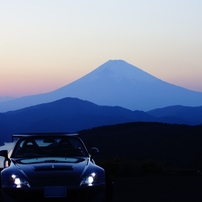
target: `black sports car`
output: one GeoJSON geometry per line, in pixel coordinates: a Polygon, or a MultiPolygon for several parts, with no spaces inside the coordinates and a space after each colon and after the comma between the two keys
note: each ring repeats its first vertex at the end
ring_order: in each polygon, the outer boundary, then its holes
{"type": "Polygon", "coordinates": [[[107,185],[106,184],[106,176],[104,169],[96,165],[92,157],[99,152],[97,148],[91,148],[90,155],[88,152],[82,140],[75,134],[68,134],[60,133],[52,134],[22,134],[14,135],[13,138],[18,138],[10,157],[8,155],[8,151],[4,150],[0,151],[0,156],[5,156],[5,167],[1,172],[1,185],[3,201],[60,201],[104,201],[109,198],[107,185]]]}

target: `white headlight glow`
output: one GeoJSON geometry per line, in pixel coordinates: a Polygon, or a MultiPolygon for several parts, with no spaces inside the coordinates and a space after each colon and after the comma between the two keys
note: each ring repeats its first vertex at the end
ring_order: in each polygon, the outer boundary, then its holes
{"type": "Polygon", "coordinates": [[[81,181],[80,185],[85,185],[92,186],[95,181],[96,177],[96,175],[97,174],[93,173],[89,175],[81,181]]]}
{"type": "Polygon", "coordinates": [[[94,179],[93,176],[89,176],[88,178],[87,176],[87,182],[89,185],[93,183],[94,179]]]}
{"type": "Polygon", "coordinates": [[[14,183],[18,188],[21,184],[21,182],[20,178],[16,178],[14,179],[14,183]]]}
{"type": "Polygon", "coordinates": [[[17,188],[26,187],[30,187],[30,185],[27,181],[22,178],[17,177],[16,175],[12,175],[11,177],[11,181],[15,186],[17,188]]]}

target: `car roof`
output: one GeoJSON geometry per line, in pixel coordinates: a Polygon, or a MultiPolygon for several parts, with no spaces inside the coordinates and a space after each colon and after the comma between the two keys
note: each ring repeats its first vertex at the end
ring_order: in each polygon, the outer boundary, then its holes
{"type": "Polygon", "coordinates": [[[49,137],[53,136],[51,137],[56,136],[62,136],[64,137],[67,136],[65,137],[70,136],[76,136],[80,135],[77,133],[73,133],[59,132],[47,132],[41,133],[35,132],[37,133],[23,133],[13,134],[12,137],[12,142],[17,139],[19,139],[23,137],[37,137],[44,136],[42,137],[46,136],[49,137]]]}

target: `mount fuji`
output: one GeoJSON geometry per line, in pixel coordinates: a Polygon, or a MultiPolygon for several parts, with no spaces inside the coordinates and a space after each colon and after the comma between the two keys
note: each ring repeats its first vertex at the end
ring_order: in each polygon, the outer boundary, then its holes
{"type": "Polygon", "coordinates": [[[71,97],[92,102],[98,105],[115,106],[120,106],[132,110],[139,110],[148,111],[157,108],[161,108],[174,105],[195,106],[202,106],[202,92],[193,91],[165,82],[122,60],[109,60],[91,72],[77,80],[69,84],[54,91],[47,93],[23,97],[0,103],[0,112],[4,112],[23,108],[39,104],[46,103],[61,99],[67,97],[71,97]]]}

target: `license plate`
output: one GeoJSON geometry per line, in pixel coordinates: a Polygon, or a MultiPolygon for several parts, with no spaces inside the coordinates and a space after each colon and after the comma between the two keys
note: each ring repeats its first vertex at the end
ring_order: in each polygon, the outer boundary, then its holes
{"type": "Polygon", "coordinates": [[[47,186],[46,188],[45,186],[44,192],[44,196],[47,198],[51,198],[62,197],[66,197],[66,187],[64,186],[47,186]]]}

